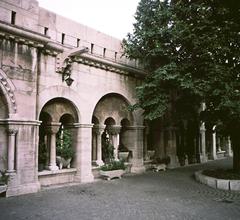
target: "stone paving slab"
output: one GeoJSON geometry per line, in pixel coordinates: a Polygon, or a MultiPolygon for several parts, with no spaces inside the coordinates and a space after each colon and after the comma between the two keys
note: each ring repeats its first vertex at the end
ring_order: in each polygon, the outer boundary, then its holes
{"type": "Polygon", "coordinates": [[[0,198],[0,220],[21,220],[25,219],[48,220],[126,220],[165,220],[178,219],[183,220],[218,219],[222,220],[231,219],[240,219],[240,193],[215,189],[199,183],[194,178],[194,172],[207,168],[224,167],[230,167],[232,160],[218,160],[202,165],[183,167],[162,172],[150,172],[140,175],[129,175],[120,179],[109,181],[100,181],[90,184],[78,185],[53,189],[44,190],[39,193],[7,198],[0,198]]]}

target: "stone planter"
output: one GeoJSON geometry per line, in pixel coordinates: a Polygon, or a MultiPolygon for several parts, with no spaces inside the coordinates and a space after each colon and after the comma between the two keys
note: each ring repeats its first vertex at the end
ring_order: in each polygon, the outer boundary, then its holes
{"type": "Polygon", "coordinates": [[[110,180],[114,178],[117,178],[121,179],[122,175],[124,174],[124,170],[116,170],[106,171],[100,170],[100,175],[102,175],[104,177],[108,180],[110,180]]]}
{"type": "Polygon", "coordinates": [[[57,156],[56,159],[57,165],[58,165],[60,170],[63,168],[68,168],[69,170],[70,166],[70,165],[72,158],[67,159],[67,160],[59,156],[57,156]]]}
{"type": "Polygon", "coordinates": [[[119,152],[118,156],[119,154],[119,159],[125,161],[127,161],[129,154],[129,152],[119,152]]]}
{"type": "Polygon", "coordinates": [[[3,184],[0,183],[0,194],[6,192],[7,188],[7,185],[3,184]]]}

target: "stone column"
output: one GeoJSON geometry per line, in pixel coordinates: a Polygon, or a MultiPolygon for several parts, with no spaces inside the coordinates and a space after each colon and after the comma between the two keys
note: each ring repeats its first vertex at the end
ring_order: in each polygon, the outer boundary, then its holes
{"type": "Polygon", "coordinates": [[[216,146],[216,126],[213,126],[212,133],[213,131],[212,136],[212,159],[215,160],[217,159],[216,149],[217,151],[216,146]]]}
{"type": "Polygon", "coordinates": [[[145,169],[143,161],[143,137],[144,133],[143,131],[145,127],[143,126],[128,126],[127,128],[126,126],[127,132],[127,137],[126,135],[127,140],[125,141],[129,142],[127,144],[128,148],[132,153],[132,158],[129,159],[129,162],[133,164],[132,165],[131,172],[136,173],[141,173],[145,171],[145,169]]]}
{"type": "Polygon", "coordinates": [[[147,154],[148,148],[148,137],[147,139],[149,132],[149,126],[146,126],[144,130],[144,145],[143,150],[144,160],[148,160],[149,159],[148,156],[148,152],[147,154]]]}
{"type": "Polygon", "coordinates": [[[50,156],[49,163],[47,167],[47,169],[54,171],[59,170],[59,168],[56,164],[56,135],[60,127],[61,123],[53,122],[48,127],[48,133],[51,134],[47,137],[51,139],[50,140],[48,139],[48,143],[50,143],[50,146],[48,146],[50,150],[50,156]]]}
{"type": "Polygon", "coordinates": [[[7,130],[8,138],[8,163],[7,172],[10,173],[15,172],[15,148],[16,138],[17,130],[15,129],[9,129],[7,130]]]}
{"type": "Polygon", "coordinates": [[[93,134],[92,139],[92,161],[93,165],[95,165],[97,158],[97,134],[95,129],[93,127],[93,131],[92,136],[93,134]]]}
{"type": "Polygon", "coordinates": [[[200,138],[201,138],[200,142],[201,146],[200,144],[201,150],[200,160],[201,164],[203,162],[207,162],[206,149],[206,138],[205,131],[206,133],[205,124],[206,123],[202,122],[200,128],[200,138]]]}
{"type": "Polygon", "coordinates": [[[75,141],[76,146],[75,155],[75,161],[74,165],[77,170],[77,174],[76,175],[75,180],[79,182],[92,182],[94,179],[92,172],[91,154],[92,152],[92,132],[93,124],[83,124],[75,123],[74,126],[76,130],[77,134],[76,143],[75,141]]]}
{"type": "Polygon", "coordinates": [[[93,128],[93,130],[96,135],[96,157],[97,157],[95,162],[97,166],[102,166],[104,164],[102,160],[102,140],[101,138],[103,131],[104,133],[105,125],[95,125],[93,128]]]}
{"type": "Polygon", "coordinates": [[[229,136],[228,135],[227,139],[226,143],[227,141],[226,146],[226,156],[231,157],[233,156],[231,144],[231,140],[229,136]]]}
{"type": "Polygon", "coordinates": [[[119,142],[119,138],[121,127],[122,126],[117,125],[113,125],[109,127],[108,132],[111,135],[112,143],[114,147],[114,160],[119,160],[118,155],[119,142]]]}
{"type": "Polygon", "coordinates": [[[176,141],[176,129],[172,127],[169,127],[168,130],[168,135],[169,133],[168,137],[169,137],[167,144],[168,142],[168,145],[166,151],[167,156],[171,157],[170,158],[170,163],[168,165],[169,168],[174,168],[180,166],[178,160],[177,156],[176,141]]]}

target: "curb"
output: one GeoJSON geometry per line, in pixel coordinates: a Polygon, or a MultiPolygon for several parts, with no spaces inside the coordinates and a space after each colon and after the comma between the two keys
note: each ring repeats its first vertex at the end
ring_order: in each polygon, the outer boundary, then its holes
{"type": "Polygon", "coordinates": [[[240,191],[240,180],[231,180],[219,179],[203,175],[202,170],[200,171],[195,172],[195,178],[197,181],[201,183],[209,186],[216,189],[226,190],[235,191],[240,191]]]}

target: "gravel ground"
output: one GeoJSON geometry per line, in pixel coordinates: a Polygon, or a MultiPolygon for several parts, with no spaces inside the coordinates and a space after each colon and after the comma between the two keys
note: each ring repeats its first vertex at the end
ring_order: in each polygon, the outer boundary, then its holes
{"type": "Polygon", "coordinates": [[[219,220],[240,219],[240,192],[233,192],[214,189],[196,182],[193,177],[193,173],[198,170],[217,167],[230,168],[232,163],[231,159],[225,159],[223,160],[211,161],[206,164],[190,166],[159,172],[149,172],[139,175],[129,175],[122,178],[109,181],[99,181],[89,184],[85,184],[51,189],[44,189],[39,193],[7,198],[0,198],[0,220],[20,220],[24,219],[35,220],[95,220],[99,219],[106,220],[159,220],[182,219],[186,220],[195,219],[217,219],[219,220]]]}

